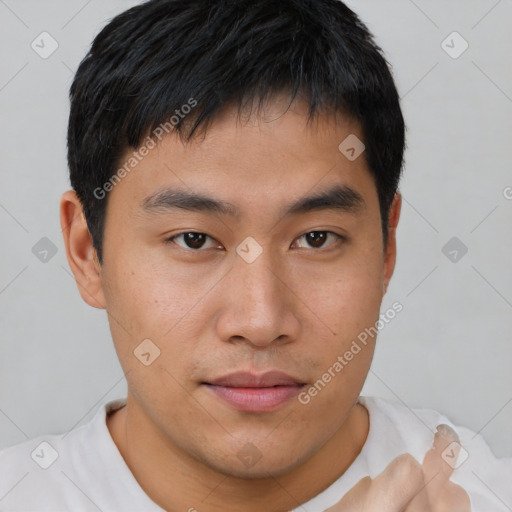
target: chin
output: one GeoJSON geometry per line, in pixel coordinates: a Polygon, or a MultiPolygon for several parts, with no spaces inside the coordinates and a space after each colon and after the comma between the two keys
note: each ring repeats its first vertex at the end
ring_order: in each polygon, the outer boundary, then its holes
{"type": "Polygon", "coordinates": [[[242,468],[238,465],[224,468],[215,468],[220,472],[229,476],[242,479],[251,480],[259,480],[279,477],[290,473],[293,469],[299,465],[298,463],[294,464],[258,464],[250,468],[242,468]]]}
{"type": "Polygon", "coordinates": [[[203,463],[220,473],[237,478],[248,479],[267,479],[271,477],[276,477],[284,475],[292,471],[306,461],[306,456],[300,457],[294,448],[290,447],[282,448],[288,452],[283,454],[278,453],[274,453],[273,456],[266,456],[253,446],[247,445],[238,451],[234,458],[231,453],[225,455],[220,461],[217,457],[213,459],[209,457],[202,460],[203,463]]]}

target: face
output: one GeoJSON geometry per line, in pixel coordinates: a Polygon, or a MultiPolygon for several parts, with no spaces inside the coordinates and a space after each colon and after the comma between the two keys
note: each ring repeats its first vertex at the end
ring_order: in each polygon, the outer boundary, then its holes
{"type": "Polygon", "coordinates": [[[214,121],[205,135],[185,144],[169,134],[110,192],[108,199],[101,272],[101,286],[115,346],[129,384],[129,399],[169,446],[220,472],[249,477],[288,472],[317,452],[343,425],[360,392],[372,359],[374,340],[369,338],[357,353],[352,343],[365,328],[375,325],[393,264],[383,249],[377,190],[362,155],[351,162],[337,148],[350,133],[363,138],[358,125],[349,120],[335,122],[322,116],[307,126],[305,105],[295,104],[283,114],[285,104],[275,100],[261,114],[241,123],[229,108],[214,121]],[[257,465],[243,464],[246,456],[260,458],[257,465]]]}

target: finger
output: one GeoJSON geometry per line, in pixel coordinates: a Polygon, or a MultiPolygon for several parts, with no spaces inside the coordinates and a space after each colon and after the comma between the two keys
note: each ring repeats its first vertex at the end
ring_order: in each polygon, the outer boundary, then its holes
{"type": "MultiPolygon", "coordinates": [[[[402,512],[406,506],[424,485],[422,467],[410,454],[404,454],[393,460],[382,473],[372,480],[368,477],[362,480],[353,488],[335,505],[324,512],[402,512]]],[[[428,509],[424,509],[420,512],[428,512],[428,509]]]]}
{"type": "Polygon", "coordinates": [[[423,486],[405,507],[404,509],[401,509],[401,512],[418,512],[432,512],[429,503],[427,494],[425,490],[425,486],[423,486]]]}
{"type": "Polygon", "coordinates": [[[422,467],[425,484],[407,506],[405,512],[417,512],[430,511],[433,505],[438,499],[443,488],[448,481],[453,471],[452,467],[446,463],[444,458],[447,454],[446,449],[451,453],[452,447],[450,446],[453,442],[454,460],[457,458],[460,448],[458,442],[459,438],[455,431],[447,425],[438,425],[434,438],[432,447],[425,456],[422,467]]]}
{"type": "Polygon", "coordinates": [[[429,500],[426,490],[425,482],[422,487],[419,489],[417,491],[410,501],[403,510],[403,512],[432,512],[430,507],[429,500]]]}
{"type": "MultiPolygon", "coordinates": [[[[418,497],[418,503],[421,502],[421,491],[424,487],[424,481],[422,467],[410,454],[404,454],[390,463],[384,472],[377,476],[372,483],[370,490],[368,504],[370,508],[367,510],[382,512],[394,512],[403,511],[411,502],[416,497],[418,497]]],[[[428,512],[428,509],[422,507],[421,512],[428,512]]],[[[427,505],[424,500],[423,504],[427,505]]]]}
{"type": "Polygon", "coordinates": [[[423,468],[425,475],[427,481],[436,474],[441,474],[446,482],[449,479],[453,472],[454,467],[461,448],[458,435],[450,426],[443,424],[437,426],[437,430],[434,437],[433,447],[426,453],[423,463],[423,468]]]}
{"type": "Polygon", "coordinates": [[[426,453],[422,466],[428,499],[431,506],[433,505],[440,494],[442,489],[447,483],[453,472],[454,466],[460,451],[459,437],[453,429],[447,425],[442,424],[437,426],[437,430],[434,437],[433,447],[426,453]]]}
{"type": "Polygon", "coordinates": [[[337,504],[324,511],[325,512],[359,512],[364,510],[364,504],[368,494],[371,483],[370,477],[365,477],[358,482],[337,504]]]}
{"type": "Polygon", "coordinates": [[[431,512],[471,512],[471,506],[469,497],[466,491],[461,487],[449,481],[443,488],[439,498],[434,505],[431,512]]]}

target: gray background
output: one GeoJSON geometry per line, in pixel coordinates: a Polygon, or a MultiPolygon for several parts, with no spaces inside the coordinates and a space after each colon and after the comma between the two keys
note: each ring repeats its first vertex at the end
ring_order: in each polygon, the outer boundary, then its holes
{"type": "MultiPolygon", "coordinates": [[[[377,353],[364,392],[403,402],[410,407],[429,407],[448,415],[451,420],[483,434],[496,454],[512,456],[512,236],[512,198],[511,141],[512,125],[511,0],[448,1],[371,0],[347,2],[371,28],[393,66],[408,127],[407,166],[401,187],[404,203],[398,233],[398,258],[395,274],[382,307],[382,313],[395,301],[402,302],[404,310],[380,332],[377,353]],[[469,48],[456,59],[447,54],[440,43],[455,30],[469,43],[469,48]],[[447,258],[441,248],[454,236],[460,239],[456,263],[447,258]],[[468,252],[461,259],[460,244],[466,245],[468,252]]],[[[68,110],[67,96],[73,73],[99,29],[114,15],[136,3],[127,1],[52,1],[0,0],[1,73],[0,78],[1,146],[0,201],[0,449],[43,433],[63,432],[89,419],[100,401],[124,395],[125,382],[112,345],[105,312],[91,308],[81,301],[66,261],[58,217],[59,194],[69,187],[65,156],[65,138],[68,110]],[[48,59],[41,58],[30,46],[46,30],[60,45],[48,59]],[[50,239],[58,251],[44,263],[31,250],[42,237],[50,239]]],[[[450,37],[447,41],[451,53],[462,50],[461,41],[450,37]]]]}

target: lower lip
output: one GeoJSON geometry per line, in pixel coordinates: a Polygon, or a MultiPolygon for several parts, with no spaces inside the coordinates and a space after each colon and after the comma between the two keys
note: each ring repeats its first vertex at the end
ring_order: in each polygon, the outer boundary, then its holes
{"type": "Polygon", "coordinates": [[[238,388],[215,385],[207,385],[208,388],[216,395],[232,406],[239,410],[247,412],[268,412],[274,410],[299,394],[303,386],[298,385],[291,385],[262,388],[238,388]]]}

